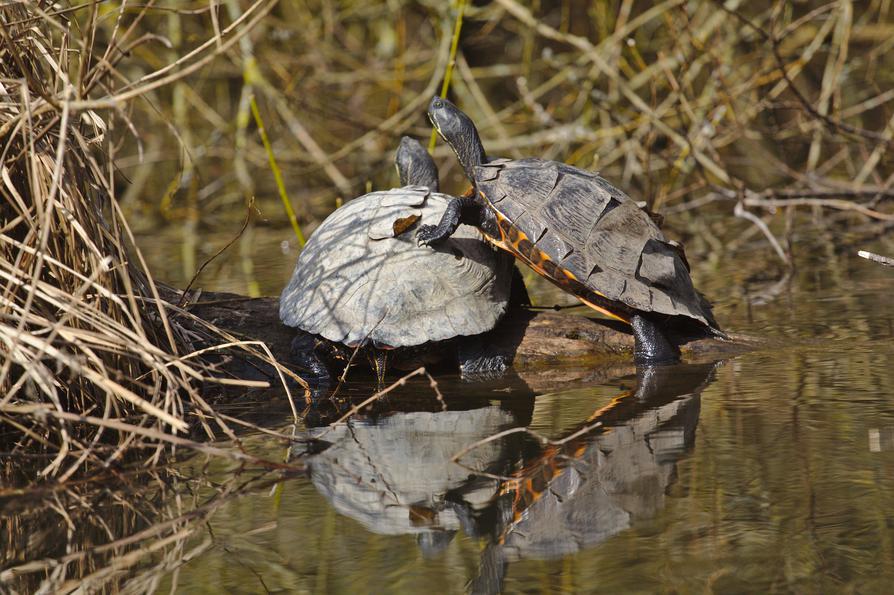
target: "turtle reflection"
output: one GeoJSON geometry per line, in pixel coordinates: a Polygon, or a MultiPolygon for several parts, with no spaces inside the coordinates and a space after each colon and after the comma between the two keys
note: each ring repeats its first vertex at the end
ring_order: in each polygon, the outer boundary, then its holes
{"type": "Polygon", "coordinates": [[[639,367],[633,389],[623,392],[559,439],[544,444],[527,433],[518,432],[487,440],[501,431],[530,424],[534,397],[514,401],[514,408],[492,404],[465,411],[421,411],[394,413],[369,420],[352,420],[346,424],[312,430],[309,437],[325,441],[325,449],[309,456],[307,446],[296,446],[295,455],[305,455],[312,482],[337,511],[362,523],[368,530],[381,534],[415,534],[424,554],[433,555],[447,545],[458,530],[488,540],[472,590],[478,592],[498,592],[508,563],[525,558],[549,559],[563,556],[596,545],[633,525],[637,520],[650,517],[663,507],[666,489],[674,478],[676,461],[692,446],[699,414],[701,392],[713,378],[714,364],[639,367]],[[450,459],[474,443],[458,464],[450,459]]]}
{"type": "MultiPolygon", "coordinates": [[[[370,531],[384,535],[415,534],[424,553],[433,553],[448,544],[468,513],[489,506],[499,489],[499,481],[470,472],[467,468],[451,461],[451,457],[463,447],[508,428],[528,425],[533,409],[533,395],[528,392],[500,405],[478,402],[479,407],[466,410],[394,412],[363,419],[354,418],[343,424],[311,429],[306,443],[294,446],[293,456],[316,452],[305,459],[312,483],[331,503],[338,512],[359,522],[370,531]]],[[[500,441],[490,441],[470,455],[475,467],[493,474],[509,473],[517,452],[524,451],[524,436],[517,434],[500,441]]]]}
{"type": "Polygon", "coordinates": [[[499,592],[507,563],[525,558],[546,559],[558,558],[598,544],[633,525],[638,520],[651,517],[663,507],[666,489],[675,477],[676,461],[692,446],[700,410],[700,393],[713,379],[714,364],[646,367],[638,368],[635,389],[621,394],[595,413],[580,427],[567,434],[570,439],[555,441],[501,484],[498,497],[477,528],[479,533],[489,533],[491,542],[483,552],[478,575],[470,585],[473,593],[499,592]]]}

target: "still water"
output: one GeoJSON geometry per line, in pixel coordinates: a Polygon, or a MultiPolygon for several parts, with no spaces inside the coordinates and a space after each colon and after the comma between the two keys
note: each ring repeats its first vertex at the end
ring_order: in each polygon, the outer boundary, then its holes
{"type": "MultiPolygon", "coordinates": [[[[663,368],[614,370],[609,380],[585,381],[586,374],[561,374],[563,367],[523,371],[486,384],[469,384],[450,377],[438,377],[439,399],[426,379],[415,379],[348,424],[330,428],[325,423],[341,411],[316,411],[295,429],[296,442],[290,447],[261,433],[244,438],[253,451],[268,458],[306,465],[306,471],[227,500],[189,542],[202,545],[179,570],[165,575],[159,586],[180,592],[435,593],[491,592],[530,593],[707,592],[889,592],[894,580],[894,325],[891,304],[894,273],[852,255],[805,241],[797,246],[798,268],[787,285],[724,264],[693,270],[698,285],[717,301],[717,318],[729,329],[767,337],[769,347],[724,361],[704,361],[663,368]]],[[[289,423],[281,398],[268,405],[254,401],[254,416],[281,430],[289,423]]],[[[342,389],[341,410],[373,393],[369,383],[357,382],[342,389]]],[[[263,277],[272,285],[284,281],[289,266],[278,267],[263,277]]],[[[535,295],[543,304],[560,296],[542,291],[535,295]]],[[[201,467],[191,463],[182,470],[187,476],[201,467]]],[[[889,245],[866,246],[883,252],[889,245]]]]}
{"type": "MultiPolygon", "coordinates": [[[[14,486],[0,486],[0,592],[73,591],[213,593],[574,593],[735,592],[890,593],[894,578],[894,272],[855,256],[857,247],[894,255],[890,240],[839,249],[812,232],[795,241],[796,268],[787,283],[760,241],[734,255],[690,255],[696,284],[716,301],[716,316],[727,330],[761,337],[766,346],[733,358],[638,370],[630,364],[599,370],[574,361],[517,370],[498,380],[468,384],[451,375],[417,376],[341,426],[328,424],[375,391],[370,378],[352,374],[336,400],[308,409],[295,425],[285,396],[276,390],[243,395],[220,410],[258,426],[237,435],[244,451],[276,465],[232,461],[184,450],[176,467],[148,467],[143,457],[86,481],[18,493],[14,486]]],[[[257,234],[250,250],[223,257],[198,286],[246,293],[252,283],[263,293],[275,294],[287,278],[295,255],[278,252],[289,230],[257,234]]],[[[141,239],[151,268],[164,280],[183,285],[170,253],[182,241],[175,235],[168,241],[141,239]]],[[[531,282],[532,295],[539,304],[562,303],[568,297],[531,282]]]]}

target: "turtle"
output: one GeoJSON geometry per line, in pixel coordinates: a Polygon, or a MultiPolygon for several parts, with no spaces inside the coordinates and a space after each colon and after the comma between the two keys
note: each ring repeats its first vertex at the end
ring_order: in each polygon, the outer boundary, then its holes
{"type": "Polygon", "coordinates": [[[666,239],[651,216],[632,199],[597,174],[559,162],[533,158],[518,159],[488,159],[473,121],[450,101],[436,96],[429,105],[428,116],[440,136],[450,145],[475,190],[467,196],[453,198],[438,225],[423,225],[417,229],[417,239],[421,244],[436,245],[450,236],[460,223],[478,227],[489,242],[511,254],[591,308],[630,325],[635,338],[634,355],[636,363],[667,363],[679,360],[678,340],[707,336],[726,338],[713,316],[711,305],[693,286],[683,247],[666,239]]]}
{"type": "Polygon", "coordinates": [[[450,241],[433,247],[417,245],[411,232],[420,222],[438,222],[453,198],[439,193],[438,174],[434,161],[419,142],[404,136],[395,157],[402,188],[368,193],[345,203],[324,220],[309,239],[280,298],[279,315],[283,323],[300,331],[292,341],[292,359],[316,381],[326,381],[330,374],[320,355],[348,358],[356,347],[365,351],[383,382],[386,361],[392,355],[419,355],[425,346],[459,337],[469,337],[458,345],[457,356],[462,375],[497,375],[506,368],[505,356],[488,352],[479,335],[492,329],[506,312],[513,284],[520,303],[526,301],[523,283],[511,257],[494,250],[474,227],[460,225],[450,241]]]}

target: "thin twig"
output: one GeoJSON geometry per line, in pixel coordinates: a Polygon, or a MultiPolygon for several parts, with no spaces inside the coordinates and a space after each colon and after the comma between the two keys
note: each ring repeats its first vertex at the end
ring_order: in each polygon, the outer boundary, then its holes
{"type": "Polygon", "coordinates": [[[885,266],[894,267],[894,258],[884,256],[863,250],[859,250],[857,254],[861,257],[885,266]]]}

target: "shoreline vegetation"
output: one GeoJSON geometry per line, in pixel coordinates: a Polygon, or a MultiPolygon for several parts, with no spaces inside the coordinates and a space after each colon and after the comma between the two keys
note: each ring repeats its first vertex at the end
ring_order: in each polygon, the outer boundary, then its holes
{"type": "Polygon", "coordinates": [[[19,3],[3,7],[2,92],[4,100],[0,119],[2,144],[3,226],[0,238],[3,318],[0,324],[0,415],[5,451],[46,454],[48,459],[37,475],[63,482],[78,472],[107,468],[134,449],[154,464],[169,446],[187,446],[226,455],[229,451],[188,440],[191,424],[207,439],[235,436],[203,396],[211,385],[249,388],[258,384],[221,375],[206,354],[225,349],[243,349],[276,365],[259,342],[238,340],[159,297],[159,289],[137,246],[120,206],[114,168],[115,143],[108,138],[119,127],[137,132],[127,115],[127,97],[138,97],[162,79],[155,75],[148,82],[118,87],[120,48],[91,46],[99,33],[96,6],[86,22],[86,37],[68,13],[47,14],[37,4],[19,3]]]}
{"type": "MultiPolygon", "coordinates": [[[[0,451],[0,503],[31,493],[82,502],[77,521],[91,522],[89,503],[106,498],[99,482],[117,480],[132,494],[153,485],[139,500],[167,520],[148,530],[128,516],[110,534],[110,544],[80,555],[46,551],[46,559],[0,572],[0,583],[25,575],[43,578],[89,556],[96,588],[113,588],[122,569],[145,563],[147,554],[121,557],[141,544],[154,553],[174,543],[182,557],[192,528],[214,512],[218,500],[271,481],[266,472],[300,471],[300,465],[259,459],[240,441],[239,426],[258,427],[218,411],[213,394],[279,385],[289,394],[291,415],[296,423],[308,388],[262,341],[244,338],[197,315],[188,301],[157,281],[136,242],[131,220],[143,214],[146,227],[176,224],[194,232],[204,221],[230,212],[240,248],[272,217],[306,234],[341,201],[393,182],[391,156],[400,134],[429,137],[423,107],[439,89],[460,29],[448,3],[420,2],[395,13],[352,0],[320,7],[273,0],[215,2],[182,11],[162,3],[49,3],[34,0],[0,5],[0,451]],[[165,510],[178,474],[162,467],[170,453],[202,453],[260,470],[257,481],[213,487],[216,497],[165,510]],[[235,354],[276,370],[272,382],[234,377],[224,365],[235,354]],[[146,471],[139,480],[123,470],[125,461],[146,471]],[[278,203],[287,187],[292,216],[278,203]]],[[[716,259],[759,246],[761,273],[774,278],[754,300],[774,298],[792,275],[792,244],[805,234],[828,232],[831,252],[855,252],[894,227],[891,147],[894,137],[893,25],[886,3],[808,3],[795,9],[788,3],[643,3],[626,0],[580,9],[567,2],[537,12],[515,0],[497,0],[484,7],[466,6],[451,88],[481,124],[491,150],[511,158],[534,154],[604,172],[669,219],[671,232],[685,241],[696,275],[708,276],[716,259]]],[[[7,552],[22,552],[27,543],[27,518],[62,506],[42,503],[33,510],[10,515],[7,552]]],[[[201,270],[227,246],[202,247],[195,243],[183,247],[182,266],[201,286],[201,270]]],[[[435,149],[446,187],[459,188],[460,173],[443,144],[435,149]]],[[[148,586],[172,568],[164,558],[130,587],[148,586]]],[[[53,579],[55,587],[74,584],[64,569],[53,579]]],[[[262,293],[247,273],[247,296],[262,293]]]]}

